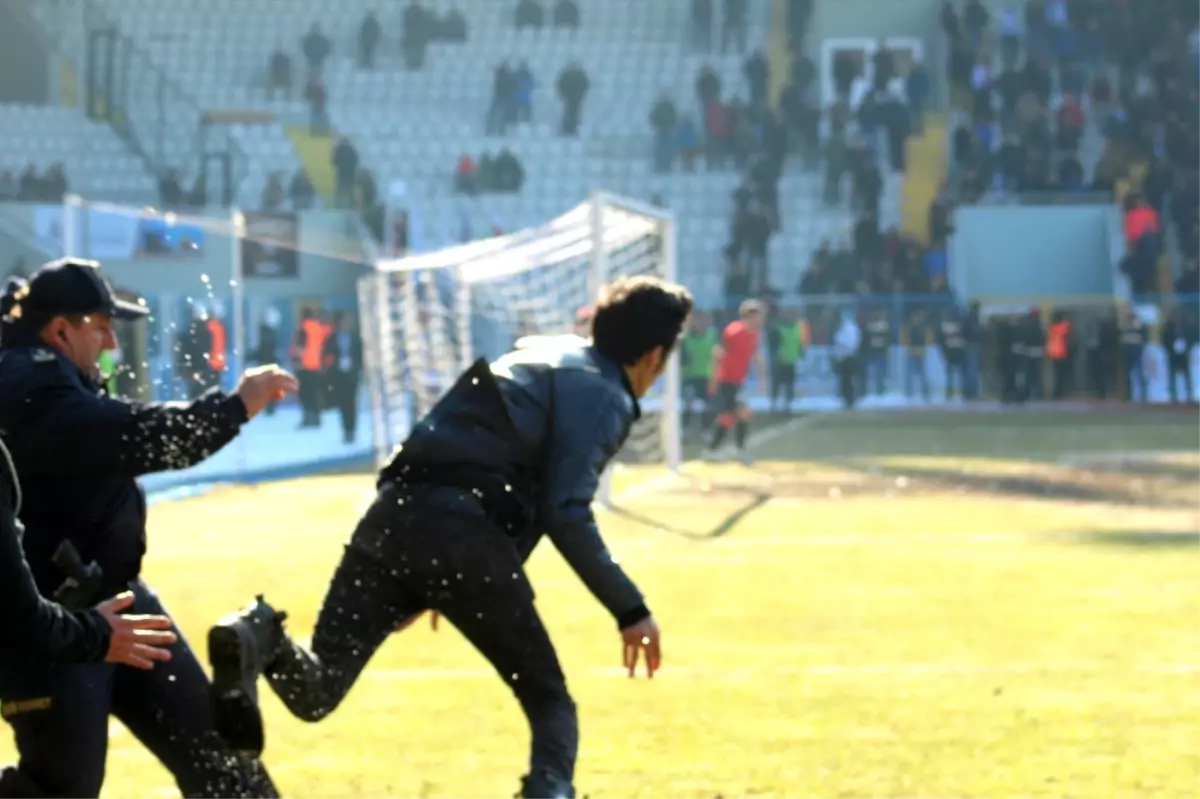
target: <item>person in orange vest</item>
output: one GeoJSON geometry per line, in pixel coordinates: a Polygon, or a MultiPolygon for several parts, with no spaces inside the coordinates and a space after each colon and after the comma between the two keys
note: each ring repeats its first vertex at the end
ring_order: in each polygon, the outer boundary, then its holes
{"type": "Polygon", "coordinates": [[[228,345],[226,328],[215,312],[210,314],[205,324],[208,334],[208,351],[206,355],[208,363],[212,373],[212,385],[220,385],[222,376],[227,368],[227,349],[228,345]]]}
{"type": "Polygon", "coordinates": [[[1070,339],[1072,328],[1070,322],[1062,312],[1056,312],[1053,317],[1053,321],[1049,328],[1046,343],[1046,357],[1051,360],[1053,372],[1053,398],[1057,400],[1063,399],[1071,386],[1072,345],[1070,339]]]}
{"type": "Polygon", "coordinates": [[[311,309],[305,307],[300,314],[300,324],[293,341],[292,357],[297,366],[297,375],[299,382],[299,398],[302,410],[301,429],[321,427],[321,386],[324,344],[328,334],[329,327],[319,319],[311,309]]]}

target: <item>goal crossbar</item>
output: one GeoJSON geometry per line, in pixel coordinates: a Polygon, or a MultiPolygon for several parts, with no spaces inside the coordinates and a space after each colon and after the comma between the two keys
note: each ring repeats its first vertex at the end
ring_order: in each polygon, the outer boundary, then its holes
{"type": "MultiPolygon", "coordinates": [[[[367,343],[373,411],[384,431],[375,438],[380,458],[404,435],[397,425],[409,424],[429,407],[448,385],[448,378],[480,354],[496,357],[495,347],[518,345],[522,338],[567,333],[576,308],[594,303],[602,286],[620,275],[652,274],[669,281],[675,280],[675,225],[670,210],[600,191],[592,193],[587,200],[546,223],[504,235],[424,253],[377,261],[375,272],[361,279],[360,294],[367,343]]],[[[681,461],[678,360],[672,357],[663,380],[643,405],[650,416],[630,447],[643,457],[653,448],[651,460],[675,469],[681,461]]],[[[608,497],[607,480],[601,499],[608,497]]]]}

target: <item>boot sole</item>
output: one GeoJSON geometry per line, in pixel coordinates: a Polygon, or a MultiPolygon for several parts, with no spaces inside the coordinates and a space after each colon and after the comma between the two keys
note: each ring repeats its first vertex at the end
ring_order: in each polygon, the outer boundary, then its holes
{"type": "Polygon", "coordinates": [[[209,660],[212,670],[211,700],[217,731],[230,747],[249,757],[260,757],[264,747],[264,728],[254,686],[246,684],[246,674],[254,674],[254,664],[250,663],[250,651],[236,627],[214,626],[208,633],[209,660]]]}

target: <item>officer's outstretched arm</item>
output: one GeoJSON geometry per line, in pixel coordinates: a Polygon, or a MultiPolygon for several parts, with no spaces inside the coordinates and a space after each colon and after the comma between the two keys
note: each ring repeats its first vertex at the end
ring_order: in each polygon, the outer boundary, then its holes
{"type": "Polygon", "coordinates": [[[155,472],[186,468],[201,462],[229,443],[249,417],[243,400],[212,389],[191,403],[136,404],[84,392],[65,375],[39,391],[21,422],[26,429],[14,444],[14,456],[26,474],[93,474],[102,473],[138,476],[155,472]]]}
{"type": "Polygon", "coordinates": [[[616,398],[596,403],[593,396],[576,398],[587,410],[563,407],[563,397],[556,398],[557,411],[544,469],[546,483],[540,516],[547,533],[564,558],[592,593],[616,619],[618,628],[624,629],[650,616],[641,593],[610,553],[600,535],[591,507],[604,470],[627,436],[631,417],[616,398]]]}

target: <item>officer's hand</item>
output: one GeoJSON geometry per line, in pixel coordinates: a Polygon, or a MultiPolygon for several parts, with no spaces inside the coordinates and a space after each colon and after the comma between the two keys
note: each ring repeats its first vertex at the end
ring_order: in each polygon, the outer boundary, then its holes
{"type": "Polygon", "coordinates": [[[651,679],[661,664],[660,631],[653,617],[648,617],[642,621],[621,630],[623,641],[623,662],[630,678],[634,677],[640,654],[644,653],[647,677],[651,679]]]}
{"type": "Polygon", "coordinates": [[[249,369],[244,372],[234,394],[241,398],[246,408],[248,417],[253,418],[271,402],[281,399],[287,395],[295,392],[298,388],[298,381],[293,375],[275,364],[270,364],[249,369]]]}
{"type": "Polygon", "coordinates": [[[134,595],[128,591],[97,605],[96,609],[109,625],[111,632],[109,649],[105,661],[146,670],[153,668],[155,661],[169,661],[172,654],[164,648],[177,642],[177,635],[171,630],[172,622],[167,616],[153,615],[120,615],[120,611],[128,608],[134,603],[134,595]]]}

